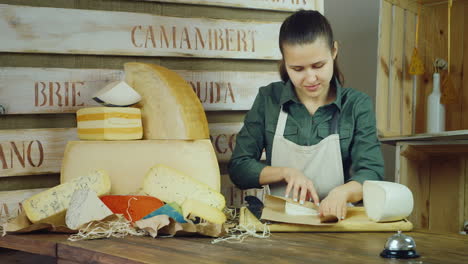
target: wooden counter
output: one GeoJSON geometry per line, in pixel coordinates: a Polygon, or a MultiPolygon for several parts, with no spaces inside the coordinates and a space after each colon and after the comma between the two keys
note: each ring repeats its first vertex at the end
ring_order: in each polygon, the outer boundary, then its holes
{"type": "Polygon", "coordinates": [[[242,243],[232,243],[222,242],[215,244],[211,244],[212,239],[197,237],[172,238],[128,237],[121,239],[107,239],[73,242],[67,241],[67,235],[57,234],[44,234],[10,235],[0,238],[0,247],[8,248],[55,257],[58,263],[110,263],[115,264],[124,263],[129,264],[146,263],[255,263],[261,260],[262,263],[373,263],[468,263],[468,236],[451,234],[441,234],[421,232],[408,232],[415,240],[420,258],[407,260],[398,260],[384,259],[379,256],[387,239],[392,233],[273,233],[271,237],[267,239],[248,238],[242,243]]]}

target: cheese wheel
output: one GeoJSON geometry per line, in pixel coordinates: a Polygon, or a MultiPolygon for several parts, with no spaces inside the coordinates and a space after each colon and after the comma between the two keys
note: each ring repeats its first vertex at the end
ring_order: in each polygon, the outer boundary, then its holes
{"type": "Polygon", "coordinates": [[[143,133],[140,109],[129,107],[91,107],[79,109],[76,114],[77,116],[77,130],[79,138],[85,140],[133,140],[142,138],[143,133]]]}
{"type": "Polygon", "coordinates": [[[144,132],[143,139],[181,139],[188,140],[209,138],[208,122],[202,105],[192,88],[182,77],[175,72],[163,67],[157,65],[141,63],[127,63],[124,65],[126,82],[138,92],[143,98],[137,105],[142,111],[143,126],[144,132]]]}
{"type": "Polygon", "coordinates": [[[380,181],[365,181],[363,187],[363,201],[367,216],[373,221],[378,222],[382,222],[397,221],[405,218],[410,215],[413,209],[413,204],[414,204],[412,192],[404,185],[392,182],[380,181]]]}
{"type": "Polygon", "coordinates": [[[99,195],[107,194],[110,190],[111,186],[109,175],[103,169],[89,173],[84,173],[69,182],[63,183],[31,197],[23,202],[23,208],[29,220],[34,223],[47,223],[55,225],[65,225],[65,216],[74,192],[79,189],[91,189],[99,195]]]}
{"type": "Polygon", "coordinates": [[[103,169],[109,172],[112,183],[111,194],[125,195],[130,194],[137,194],[142,186],[144,177],[152,167],[161,163],[172,167],[192,177],[219,192],[221,179],[217,159],[210,139],[189,141],[183,140],[143,140],[121,141],[68,141],[62,162],[61,173],[61,183],[68,182],[93,169],[103,169]]]}
{"type": "Polygon", "coordinates": [[[125,107],[133,105],[137,103],[141,100],[141,96],[131,87],[127,83],[123,81],[116,81],[110,83],[93,95],[93,99],[104,106],[115,107],[125,107]]]}

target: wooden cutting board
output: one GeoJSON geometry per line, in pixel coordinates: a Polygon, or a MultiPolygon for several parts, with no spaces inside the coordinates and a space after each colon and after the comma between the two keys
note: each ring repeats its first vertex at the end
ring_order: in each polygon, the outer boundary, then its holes
{"type": "MultiPolygon", "coordinates": [[[[340,221],[334,225],[318,226],[296,224],[278,223],[268,225],[270,229],[270,232],[354,232],[377,231],[410,231],[413,227],[412,223],[405,219],[399,221],[383,223],[377,223],[370,220],[366,215],[364,207],[350,207],[348,210],[346,219],[340,221]]],[[[263,232],[264,228],[263,224],[245,207],[240,208],[239,224],[245,226],[254,225],[257,231],[263,232]]]]}

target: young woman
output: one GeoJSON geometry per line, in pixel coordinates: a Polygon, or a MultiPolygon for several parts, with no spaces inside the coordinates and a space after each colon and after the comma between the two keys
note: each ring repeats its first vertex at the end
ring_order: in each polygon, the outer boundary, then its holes
{"type": "Polygon", "coordinates": [[[235,148],[229,164],[229,172],[232,182],[242,189],[259,188],[263,185],[268,185],[272,195],[291,197],[300,204],[309,199],[320,205],[320,214],[325,215],[332,214],[341,219],[345,219],[347,203],[362,201],[362,185],[365,180],[382,180],[384,168],[380,144],[377,138],[375,116],[370,97],[363,93],[350,88],[342,88],[343,79],[336,62],[339,47],[333,37],[331,26],[325,17],[318,12],[301,10],[288,17],[281,26],[279,38],[279,46],[283,57],[280,66],[281,82],[275,82],[261,88],[250,111],[246,115],[243,127],[237,136],[235,148]],[[266,154],[266,164],[259,161],[265,148],[266,154]]]}

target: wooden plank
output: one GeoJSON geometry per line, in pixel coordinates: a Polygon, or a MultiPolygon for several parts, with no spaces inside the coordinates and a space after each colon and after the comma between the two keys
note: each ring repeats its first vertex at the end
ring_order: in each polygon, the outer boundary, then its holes
{"type": "Polygon", "coordinates": [[[43,191],[47,190],[49,188],[39,188],[37,189],[18,190],[12,191],[6,191],[0,192],[0,220],[3,217],[16,217],[19,209],[20,209],[20,203],[31,196],[43,191]]]}
{"type": "MultiPolygon", "coordinates": [[[[464,225],[468,224],[468,155],[464,157],[465,163],[465,180],[464,197],[464,225]]],[[[466,228],[465,226],[465,229],[467,232],[466,228]]]]}
{"type": "MultiPolygon", "coordinates": [[[[400,155],[400,167],[395,169],[399,174],[399,183],[407,186],[412,191],[414,200],[414,208],[412,213],[408,218],[413,224],[415,228],[427,229],[429,226],[429,205],[430,183],[430,178],[428,177],[430,169],[429,160],[417,162],[400,155]]],[[[400,153],[404,153],[408,145],[401,145],[400,153]]]]}
{"type": "Polygon", "coordinates": [[[409,69],[411,61],[412,53],[415,46],[415,40],[416,22],[417,16],[410,12],[406,10],[404,14],[405,14],[404,50],[403,75],[403,97],[402,106],[402,135],[413,135],[413,91],[414,87],[413,76],[409,73],[409,69]]]}
{"type": "Polygon", "coordinates": [[[383,0],[404,9],[410,11],[415,14],[417,14],[418,10],[418,4],[416,1],[408,0],[383,0]]]}
{"type": "Polygon", "coordinates": [[[3,237],[0,237],[0,247],[23,251],[41,255],[56,257],[57,255],[57,244],[62,241],[66,241],[68,235],[48,234],[36,234],[32,235],[7,235],[3,237]]]}
{"type": "MultiPolygon", "coordinates": [[[[468,129],[468,52],[465,52],[463,54],[464,61],[463,64],[463,79],[462,86],[461,95],[462,115],[461,113],[462,118],[462,122],[461,127],[464,129],[468,129]]],[[[463,50],[468,51],[468,26],[465,26],[464,27],[464,46],[463,50]]],[[[462,22],[466,25],[468,24],[468,16],[464,16],[464,21],[462,22]]],[[[466,2],[464,8],[465,12],[463,13],[468,14],[468,5],[466,2]]]]}
{"type": "Polygon", "coordinates": [[[460,191],[460,178],[464,176],[464,166],[462,168],[462,162],[464,164],[464,160],[456,156],[445,156],[439,156],[431,158],[430,185],[429,222],[429,228],[431,231],[442,232],[448,232],[457,233],[461,230],[459,210],[460,206],[460,191]]]}
{"type": "MultiPolygon", "coordinates": [[[[43,174],[54,173],[59,173],[60,171],[63,154],[68,141],[78,140],[76,128],[53,128],[51,129],[34,129],[12,130],[0,130],[0,177],[43,174]]],[[[226,162],[230,159],[235,143],[235,136],[242,126],[242,123],[209,123],[210,137],[219,162],[226,162]]]]}
{"type": "Polygon", "coordinates": [[[76,129],[66,128],[60,128],[56,129],[40,129],[18,130],[0,130],[0,177],[12,176],[56,173],[60,171],[61,162],[65,146],[67,141],[77,139],[76,129]]]}
{"type": "MultiPolygon", "coordinates": [[[[84,69],[4,67],[0,69],[0,102],[6,109],[6,114],[57,113],[75,112],[82,107],[99,106],[92,98],[93,94],[110,82],[124,79],[124,70],[96,69],[84,69]]],[[[206,111],[231,110],[249,110],[258,91],[258,88],[271,82],[280,80],[277,72],[244,72],[222,71],[194,71],[176,70],[193,88],[203,105],[206,111]]]]}
{"type": "Polygon", "coordinates": [[[271,45],[277,42],[280,26],[280,22],[250,22],[216,19],[171,17],[136,13],[53,8],[44,8],[8,5],[0,5],[0,31],[4,40],[0,42],[0,51],[9,52],[87,54],[135,56],[167,56],[221,58],[254,59],[276,60],[282,58],[277,45],[271,45]]]}
{"type": "Polygon", "coordinates": [[[392,38],[392,42],[390,54],[391,62],[389,78],[389,103],[388,107],[389,123],[389,129],[391,133],[402,134],[402,104],[403,82],[403,69],[404,35],[405,30],[404,17],[404,10],[397,6],[393,6],[393,17],[392,38]]]}
{"type": "Polygon", "coordinates": [[[406,137],[398,137],[382,138],[378,139],[383,143],[390,144],[396,144],[396,142],[403,141],[422,141],[427,143],[427,141],[438,141],[442,140],[446,141],[453,140],[464,140],[468,139],[468,130],[458,130],[456,131],[445,131],[440,133],[430,134],[416,134],[412,136],[406,137]]]}
{"type": "Polygon", "coordinates": [[[390,3],[384,0],[381,0],[381,5],[379,26],[378,55],[377,73],[376,110],[378,135],[382,136],[386,134],[389,126],[387,124],[388,120],[387,116],[388,110],[389,84],[389,73],[391,40],[392,20],[392,7],[390,3]]]}
{"type": "Polygon", "coordinates": [[[285,11],[290,12],[295,11],[299,9],[309,9],[317,10],[323,13],[323,9],[318,9],[317,2],[322,3],[321,7],[323,7],[323,0],[287,0],[289,1],[273,0],[211,0],[144,0],[146,1],[172,3],[190,4],[203,5],[220,6],[237,8],[258,9],[268,10],[285,11]]]}

